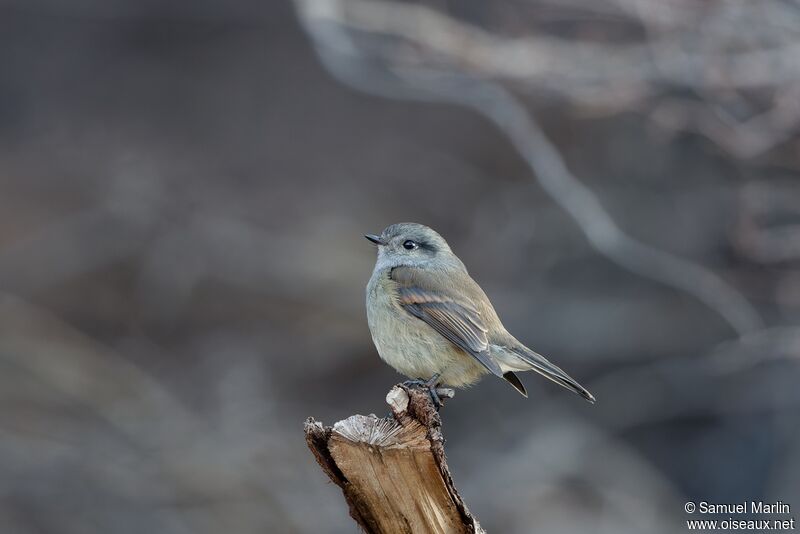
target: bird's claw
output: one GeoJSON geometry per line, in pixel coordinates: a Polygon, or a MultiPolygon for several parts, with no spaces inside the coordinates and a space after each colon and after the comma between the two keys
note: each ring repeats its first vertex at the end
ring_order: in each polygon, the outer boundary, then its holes
{"type": "Polygon", "coordinates": [[[410,387],[425,388],[428,392],[431,399],[437,411],[443,406],[443,398],[453,398],[455,393],[453,389],[451,388],[438,387],[439,374],[436,374],[428,380],[414,379],[403,382],[403,386],[410,387]]]}

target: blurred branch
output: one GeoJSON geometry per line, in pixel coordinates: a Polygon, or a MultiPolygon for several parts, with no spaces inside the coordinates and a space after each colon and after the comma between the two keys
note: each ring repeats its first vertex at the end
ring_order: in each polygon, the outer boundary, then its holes
{"type": "Polygon", "coordinates": [[[800,189],[793,186],[777,186],[765,184],[754,184],[742,188],[739,197],[740,210],[734,243],[738,252],[752,261],[769,265],[800,261],[800,189]]]}
{"type": "MultiPolygon", "coordinates": [[[[573,1],[559,5],[539,5],[539,13],[561,9],[565,21],[573,22],[574,32],[549,33],[531,20],[529,35],[509,36],[466,23],[425,5],[367,0],[294,0],[304,20],[338,24],[349,30],[402,38],[413,46],[379,46],[369,52],[385,54],[396,66],[456,69],[483,78],[492,79],[582,106],[618,111],[642,108],[657,97],[676,93],[693,98],[699,106],[710,108],[697,119],[677,119],[738,157],[753,157],[790,138],[800,123],[800,108],[793,97],[800,79],[800,65],[795,59],[800,51],[797,29],[800,19],[798,7],[776,0],[759,2],[735,1],[697,2],[646,0],[573,1]],[[732,93],[759,112],[719,117],[719,101],[732,93]],[[602,16],[625,29],[617,33],[604,29],[602,16]]],[[[658,125],[677,123],[666,120],[662,111],[651,115],[658,125]]]]}
{"type": "Polygon", "coordinates": [[[394,415],[382,419],[372,416],[354,415],[327,428],[310,418],[306,421],[305,430],[307,444],[325,473],[343,492],[352,516],[365,531],[370,534],[404,532],[451,533],[480,533],[485,532],[467,509],[454,485],[446,462],[440,418],[425,390],[396,385],[386,397],[394,415]]]}
{"type": "MultiPolygon", "coordinates": [[[[322,17],[364,31],[401,36],[419,45],[436,60],[457,64],[482,76],[531,83],[541,83],[567,96],[576,96],[588,93],[570,91],[589,85],[600,85],[607,89],[632,84],[667,83],[692,88],[725,87],[748,88],[774,84],[778,81],[762,75],[764,64],[781,66],[780,80],[800,80],[800,65],[791,59],[800,51],[800,43],[790,39],[778,43],[772,42],[738,50],[725,50],[743,37],[730,31],[712,30],[713,46],[699,47],[685,42],[686,33],[697,31],[697,15],[702,13],[702,20],[731,17],[732,11],[725,7],[738,2],[714,2],[711,9],[685,6],[681,15],[668,20],[660,16],[654,2],[636,2],[644,9],[618,12],[618,19],[646,26],[650,30],[649,41],[622,44],[563,38],[552,35],[503,36],[463,22],[424,5],[372,0],[297,0],[307,17],[322,17]]],[[[739,3],[745,11],[736,15],[736,20],[751,15],[750,9],[764,9],[763,4],[749,8],[739,3]]],[[[768,2],[770,8],[784,10],[779,2],[768,2]]],[[[680,2],[668,2],[666,7],[673,10],[680,2]]],[[[793,31],[784,27],[784,34],[792,35],[793,31]]],[[[580,7],[595,5],[585,1],[580,7]]]]}
{"type": "Polygon", "coordinates": [[[751,332],[736,339],[724,341],[700,357],[673,358],[661,361],[622,367],[595,378],[588,386],[600,396],[608,399],[609,409],[598,416],[611,415],[605,422],[608,426],[621,432],[639,425],[672,419],[705,416],[727,416],[738,417],[744,414],[783,413],[795,414],[800,404],[800,395],[795,387],[776,387],[778,375],[786,378],[792,384],[797,372],[797,362],[800,357],[800,328],[793,326],[778,326],[751,332]]]}
{"type": "MultiPolygon", "coordinates": [[[[491,52],[492,37],[476,29],[466,29],[463,24],[428,8],[390,2],[373,2],[361,0],[295,0],[296,6],[322,60],[331,73],[344,83],[367,92],[389,97],[423,101],[449,102],[468,106],[491,120],[508,138],[527,163],[542,187],[575,221],[593,248],[610,260],[636,274],[662,283],[692,295],[724,318],[740,335],[761,328],[762,320],[754,308],[741,293],[710,270],[634,239],[620,228],[593,192],[571,173],[561,155],[520,100],[499,82],[485,79],[486,71],[474,67],[500,61],[518,69],[530,64],[541,65],[561,64],[560,55],[546,47],[535,54],[530,48],[533,41],[527,40],[500,53],[491,52]]],[[[602,59],[591,56],[576,65],[603,63],[602,59]]],[[[559,89],[568,91],[568,82],[559,89]]]]}
{"type": "Polygon", "coordinates": [[[745,119],[737,119],[733,113],[713,102],[700,102],[684,99],[669,99],[657,105],[650,114],[650,118],[658,125],[668,130],[694,131],[714,140],[720,147],[737,157],[748,158],[757,156],[777,145],[792,138],[795,133],[795,125],[800,123],[800,103],[798,91],[800,87],[796,84],[783,89],[778,90],[772,99],[772,106],[745,119]]]}

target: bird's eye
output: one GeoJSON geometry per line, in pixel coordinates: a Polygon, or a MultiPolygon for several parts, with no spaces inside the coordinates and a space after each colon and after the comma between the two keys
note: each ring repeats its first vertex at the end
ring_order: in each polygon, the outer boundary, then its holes
{"type": "Polygon", "coordinates": [[[403,247],[408,250],[413,250],[417,248],[418,248],[418,244],[415,241],[411,240],[407,240],[403,243],[403,247]]]}

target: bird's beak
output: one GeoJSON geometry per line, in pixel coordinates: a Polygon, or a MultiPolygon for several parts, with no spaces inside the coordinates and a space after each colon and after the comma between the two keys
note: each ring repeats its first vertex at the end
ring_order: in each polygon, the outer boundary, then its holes
{"type": "Polygon", "coordinates": [[[368,240],[374,244],[379,245],[384,245],[385,243],[381,237],[377,235],[371,234],[366,234],[364,237],[368,240]]]}

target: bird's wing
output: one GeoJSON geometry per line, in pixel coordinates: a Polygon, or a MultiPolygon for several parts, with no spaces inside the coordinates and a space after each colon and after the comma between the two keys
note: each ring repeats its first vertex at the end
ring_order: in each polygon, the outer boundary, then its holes
{"type": "Polygon", "coordinates": [[[420,270],[409,267],[398,267],[393,269],[390,276],[397,285],[398,302],[406,311],[423,321],[452,343],[475,358],[488,370],[497,376],[502,377],[503,373],[499,365],[490,354],[487,334],[488,330],[479,310],[464,297],[455,297],[453,289],[446,287],[436,287],[436,282],[430,275],[420,270]]]}

